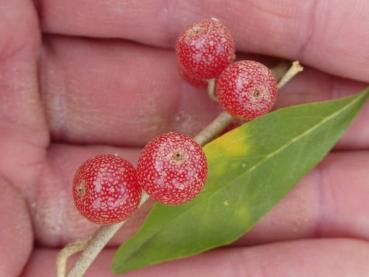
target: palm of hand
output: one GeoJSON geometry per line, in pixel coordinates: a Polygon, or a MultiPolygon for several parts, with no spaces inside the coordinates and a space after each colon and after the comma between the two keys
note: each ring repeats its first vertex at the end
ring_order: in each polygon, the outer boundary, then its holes
{"type": "MultiPolygon", "coordinates": [[[[84,236],[96,228],[78,215],[73,206],[70,193],[70,181],[74,170],[81,161],[94,154],[101,152],[117,153],[134,161],[141,146],[152,136],[169,129],[194,134],[215,116],[219,109],[205,95],[186,85],[177,75],[172,50],[157,47],[172,45],[178,31],[192,19],[185,22],[170,17],[170,10],[183,13],[180,2],[167,6],[167,18],[174,21],[170,29],[164,22],[149,23],[157,19],[148,8],[141,7],[143,21],[128,12],[126,7],[119,13],[119,4],[112,10],[107,3],[98,3],[78,17],[78,11],[85,11],[83,2],[64,1],[57,4],[52,1],[39,1],[41,15],[38,19],[33,3],[23,0],[5,1],[0,12],[0,136],[0,185],[1,189],[0,214],[3,226],[0,238],[0,269],[4,276],[14,276],[23,272],[27,276],[53,276],[57,248],[67,242],[84,236]],[[101,36],[124,38],[155,46],[146,46],[125,41],[99,40],[101,36]],[[45,35],[41,44],[40,18],[43,30],[51,34],[45,35]],[[95,18],[102,25],[92,23],[88,16],[95,18]],[[71,36],[80,35],[92,37],[88,40],[71,36]]],[[[161,276],[174,274],[186,276],[192,271],[196,275],[242,276],[246,274],[272,276],[299,275],[330,276],[348,273],[362,277],[368,270],[365,259],[369,252],[368,214],[369,140],[368,118],[369,110],[368,104],[338,146],[346,152],[334,151],[320,166],[310,173],[292,193],[257,225],[253,231],[236,243],[237,246],[145,270],[131,276],[161,276]],[[336,239],[308,240],[317,237],[336,239]],[[275,244],[268,244],[276,241],[285,241],[275,244]]],[[[242,22],[228,20],[235,31],[240,50],[302,58],[307,63],[331,73],[368,82],[368,67],[363,62],[368,45],[355,44],[355,33],[351,41],[343,41],[331,50],[321,39],[320,30],[311,31],[309,40],[304,39],[293,45],[286,39],[297,30],[282,28],[283,15],[287,9],[268,1],[263,4],[248,4],[254,12],[242,22]],[[268,31],[267,20],[281,25],[281,34],[261,38],[261,33],[268,31]],[[338,58],[328,62],[322,59],[327,53],[338,58]],[[242,26],[251,25],[263,32],[245,30],[242,26]],[[268,12],[270,8],[279,9],[281,14],[274,15],[268,12]]],[[[305,73],[284,89],[278,102],[281,106],[350,94],[364,86],[359,82],[340,78],[309,68],[305,73]]],[[[112,250],[106,250],[91,270],[91,276],[99,276],[108,270],[112,250]]],[[[130,227],[111,242],[116,246],[127,234],[130,227]]],[[[365,26],[353,19],[347,22],[365,31],[365,26]]],[[[304,15],[304,9],[293,3],[296,14],[304,15]]],[[[152,2],[153,10],[166,10],[158,3],[152,2]]],[[[287,20],[301,25],[300,21],[292,16],[287,20]]],[[[346,10],[343,3],[335,16],[346,10]]],[[[212,8],[220,13],[222,9],[215,4],[212,8]]],[[[315,7],[317,13],[324,7],[315,7]]],[[[333,16],[325,21],[334,22],[333,16]]]]}

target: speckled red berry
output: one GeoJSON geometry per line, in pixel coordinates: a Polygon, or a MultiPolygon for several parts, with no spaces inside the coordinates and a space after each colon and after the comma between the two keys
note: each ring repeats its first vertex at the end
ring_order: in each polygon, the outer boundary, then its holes
{"type": "Polygon", "coordinates": [[[182,70],[189,76],[198,80],[206,80],[216,78],[224,69],[228,65],[234,60],[235,54],[234,42],[230,32],[222,23],[219,19],[213,18],[207,18],[193,25],[180,35],[176,44],[176,50],[177,60],[182,70]]]}
{"type": "Polygon", "coordinates": [[[118,156],[109,154],[102,154],[86,161],[79,167],[74,177],[73,184],[73,196],[75,205],[81,214],[91,221],[98,224],[113,224],[125,220],[134,212],[138,205],[141,197],[141,189],[137,181],[137,176],[135,168],[128,162],[118,156]]]}
{"type": "Polygon", "coordinates": [[[207,161],[204,153],[200,145],[195,142],[192,138],[182,134],[170,132],[157,137],[147,144],[140,155],[137,168],[138,182],[149,195],[156,200],[164,204],[173,205],[183,204],[191,200],[198,195],[204,186],[207,176],[207,161]]]}
{"type": "Polygon", "coordinates": [[[216,89],[216,95],[221,106],[234,117],[246,120],[251,120],[270,111],[275,103],[277,96],[277,82],[271,70],[262,64],[254,61],[242,60],[229,65],[221,74],[217,80],[216,89]]]}

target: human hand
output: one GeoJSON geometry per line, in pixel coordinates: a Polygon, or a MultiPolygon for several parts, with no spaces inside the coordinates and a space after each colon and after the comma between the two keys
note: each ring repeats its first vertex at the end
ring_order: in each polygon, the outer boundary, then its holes
{"type": "MultiPolygon", "coordinates": [[[[178,77],[173,49],[176,36],[186,25],[208,16],[218,16],[235,34],[237,50],[301,60],[309,68],[281,91],[278,105],[282,106],[349,95],[364,87],[369,80],[369,23],[366,19],[369,8],[367,1],[288,1],[123,1],[39,0],[35,4],[26,0],[0,0],[0,190],[0,213],[2,224],[0,239],[0,276],[54,276],[57,251],[66,243],[85,236],[97,228],[82,218],[73,206],[70,192],[72,175],[79,164],[88,157],[101,152],[117,153],[135,162],[139,148],[155,135],[172,129],[194,135],[219,112],[217,106],[207,99],[207,95],[189,86],[178,77]]],[[[325,161],[304,178],[299,185],[248,234],[232,246],[198,256],[133,272],[126,276],[248,276],[365,276],[369,270],[366,257],[369,253],[369,204],[367,197],[369,190],[369,105],[366,105],[352,127],[325,161]]],[[[114,248],[104,251],[89,271],[88,276],[107,276],[114,248]]],[[[117,246],[137,224],[139,218],[114,238],[110,246],[117,246]]]]}

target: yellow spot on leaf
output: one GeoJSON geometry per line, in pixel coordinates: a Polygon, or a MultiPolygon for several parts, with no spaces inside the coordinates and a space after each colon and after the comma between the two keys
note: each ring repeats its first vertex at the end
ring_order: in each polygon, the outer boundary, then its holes
{"type": "Polygon", "coordinates": [[[246,138],[243,132],[241,135],[239,131],[234,131],[227,136],[226,139],[218,140],[217,142],[218,146],[224,155],[228,157],[238,157],[247,155],[248,149],[246,139],[246,138]]]}

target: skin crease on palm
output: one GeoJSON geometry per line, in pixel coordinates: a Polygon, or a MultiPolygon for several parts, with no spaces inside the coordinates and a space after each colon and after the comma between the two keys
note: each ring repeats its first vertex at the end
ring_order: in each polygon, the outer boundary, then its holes
{"type": "MultiPolygon", "coordinates": [[[[178,76],[173,48],[176,36],[185,26],[210,15],[221,18],[234,34],[238,51],[300,60],[307,67],[305,71],[280,92],[278,107],[350,95],[363,88],[369,81],[369,2],[365,0],[350,1],[338,0],[316,1],[273,0],[219,1],[169,1],[145,0],[141,1],[41,0],[0,0],[0,217],[2,222],[0,232],[0,276],[54,276],[57,251],[66,243],[85,236],[98,228],[81,217],[73,206],[70,189],[72,175],[79,164],[88,157],[101,152],[118,153],[134,163],[141,147],[152,137],[168,130],[179,131],[193,135],[215,117],[219,110],[204,93],[188,85],[178,76]]],[[[302,180],[290,194],[257,224],[253,230],[233,245],[201,255],[133,272],[126,276],[319,276],[369,276],[367,258],[369,254],[369,139],[369,105],[367,103],[352,126],[325,160],[302,180]]],[[[92,267],[87,276],[109,276],[110,261],[115,247],[131,233],[142,220],[145,211],[141,211],[111,242],[92,267]]]]}

